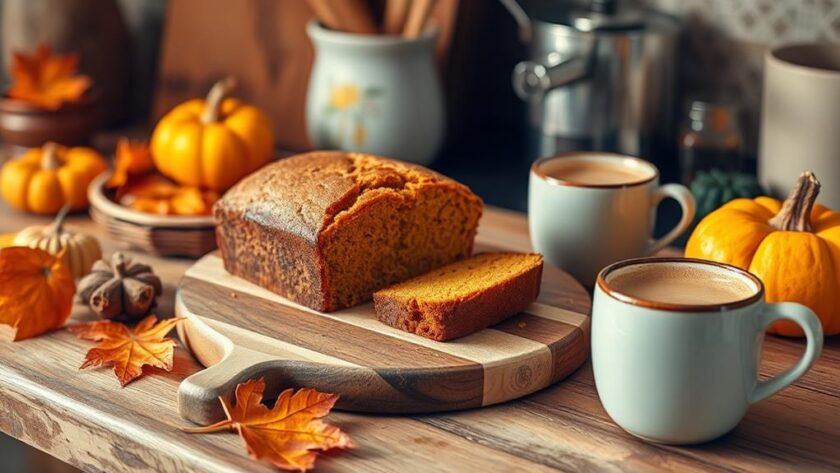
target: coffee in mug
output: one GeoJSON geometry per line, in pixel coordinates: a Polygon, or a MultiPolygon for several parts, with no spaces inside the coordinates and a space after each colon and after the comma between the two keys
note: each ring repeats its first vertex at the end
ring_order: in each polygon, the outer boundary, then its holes
{"type": "Polygon", "coordinates": [[[736,267],[708,261],[682,258],[641,258],[614,263],[599,274],[593,300],[592,321],[592,364],[598,395],[606,411],[617,424],[632,434],[650,441],[674,444],[700,443],[714,439],[733,429],[744,416],[749,406],[774,394],[796,381],[812,366],[821,351],[823,338],[820,320],[810,309],[796,302],[765,303],[763,284],[757,277],[736,267]],[[758,377],[760,354],[765,329],[779,318],[794,321],[802,327],[807,337],[806,353],[794,366],[769,380],[760,381],[758,377]]]}
{"type": "Polygon", "coordinates": [[[688,228],[694,216],[694,201],[689,189],[677,184],[659,185],[659,172],[653,164],[635,157],[601,152],[575,152],[539,160],[533,164],[530,175],[528,213],[530,233],[533,247],[545,256],[546,260],[572,274],[580,283],[592,287],[598,271],[609,264],[620,260],[651,254],[667,246],[688,228]],[[656,206],[665,198],[674,198],[682,206],[682,216],[677,226],[657,241],[652,239],[656,206]]]}
{"type": "Polygon", "coordinates": [[[558,160],[547,161],[542,167],[541,171],[549,178],[570,185],[623,185],[645,181],[649,177],[646,169],[636,169],[632,166],[618,165],[608,162],[573,160],[558,160]]]}
{"type": "Polygon", "coordinates": [[[726,304],[747,298],[756,292],[754,286],[733,276],[726,270],[716,270],[712,268],[699,268],[683,264],[650,264],[634,266],[613,274],[610,280],[610,285],[618,294],[622,294],[632,299],[656,301],[664,303],[693,305],[702,304],[726,304]]]}

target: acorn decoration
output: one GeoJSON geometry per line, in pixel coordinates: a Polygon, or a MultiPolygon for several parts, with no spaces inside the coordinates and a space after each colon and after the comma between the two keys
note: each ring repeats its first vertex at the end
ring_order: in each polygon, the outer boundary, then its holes
{"type": "Polygon", "coordinates": [[[145,264],[135,263],[118,251],[112,255],[110,263],[102,259],[95,262],[90,273],[79,282],[78,291],[80,299],[90,307],[93,312],[105,319],[118,319],[128,321],[137,320],[148,313],[156,304],[156,298],[163,292],[160,278],[154,274],[151,267],[145,264]]]}

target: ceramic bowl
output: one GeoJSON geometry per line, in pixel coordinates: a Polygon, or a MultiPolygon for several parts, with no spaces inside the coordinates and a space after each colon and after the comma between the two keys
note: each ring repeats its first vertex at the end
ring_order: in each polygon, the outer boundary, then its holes
{"type": "Polygon", "coordinates": [[[94,92],[86,94],[79,102],[63,104],[58,110],[46,110],[20,100],[11,99],[5,96],[0,99],[0,139],[9,144],[27,147],[40,146],[49,140],[68,146],[89,145],[93,133],[102,122],[103,116],[99,95],[94,92]]]}
{"type": "Polygon", "coordinates": [[[111,193],[104,186],[110,176],[110,172],[106,172],[96,178],[87,190],[90,203],[90,214],[93,220],[106,230],[110,238],[124,247],[162,256],[182,256],[196,258],[216,249],[215,226],[212,216],[180,216],[158,215],[136,211],[116,203],[112,199],[111,193]]]}

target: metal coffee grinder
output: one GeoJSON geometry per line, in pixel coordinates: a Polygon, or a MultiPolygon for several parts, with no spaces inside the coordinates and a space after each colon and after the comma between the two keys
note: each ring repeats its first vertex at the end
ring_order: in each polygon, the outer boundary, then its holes
{"type": "Polygon", "coordinates": [[[528,102],[530,146],[529,154],[532,159],[575,150],[603,150],[639,156],[652,161],[663,160],[671,154],[674,146],[674,108],[675,64],[679,25],[675,19],[664,14],[632,7],[615,0],[592,0],[583,8],[570,6],[568,2],[545,1],[526,12],[513,0],[501,0],[519,23],[521,39],[529,44],[530,58],[517,64],[513,72],[513,88],[518,96],[528,102]]]}

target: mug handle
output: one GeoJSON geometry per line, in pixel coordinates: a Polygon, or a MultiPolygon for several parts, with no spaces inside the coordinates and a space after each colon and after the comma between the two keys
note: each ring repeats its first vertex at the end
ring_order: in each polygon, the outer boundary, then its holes
{"type": "Polygon", "coordinates": [[[693,196],[688,188],[680,184],[665,184],[654,191],[653,204],[654,208],[665,199],[669,197],[674,199],[681,205],[682,213],[680,220],[675,227],[658,240],[652,241],[647,251],[647,254],[653,254],[663,249],[671,243],[689,228],[694,218],[696,210],[693,196]]]}
{"type": "Polygon", "coordinates": [[[823,333],[820,321],[814,312],[802,304],[791,302],[766,304],[759,317],[760,330],[764,330],[776,320],[785,319],[797,323],[803,330],[806,336],[807,344],[805,353],[795,365],[785,371],[766,381],[758,381],[750,396],[750,404],[755,403],[765,399],[793,383],[806,373],[820,355],[823,344],[823,333]]]}

